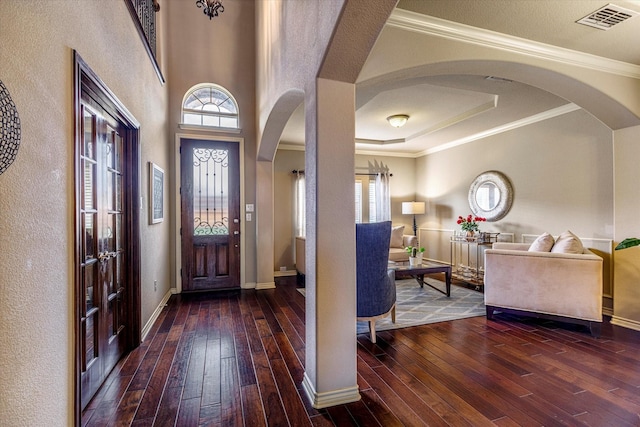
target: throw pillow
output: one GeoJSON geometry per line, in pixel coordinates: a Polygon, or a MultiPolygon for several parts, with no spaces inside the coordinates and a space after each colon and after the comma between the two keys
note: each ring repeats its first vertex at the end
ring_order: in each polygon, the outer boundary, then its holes
{"type": "Polygon", "coordinates": [[[581,254],[584,252],[584,248],[582,242],[576,235],[571,232],[567,230],[558,236],[554,245],[551,250],[552,253],[560,253],[581,254]]]}
{"type": "Polygon", "coordinates": [[[403,240],[404,226],[397,226],[392,228],[390,243],[390,247],[397,248],[403,248],[403,240]]]}
{"type": "Polygon", "coordinates": [[[554,238],[548,233],[546,232],[541,235],[536,238],[536,239],[531,245],[528,250],[530,251],[543,252],[547,252],[551,251],[551,250],[554,245],[554,238]]]}

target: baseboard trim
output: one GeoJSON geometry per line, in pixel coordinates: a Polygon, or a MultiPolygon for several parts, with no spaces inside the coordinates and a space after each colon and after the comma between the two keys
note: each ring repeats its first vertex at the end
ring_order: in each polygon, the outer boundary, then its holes
{"type": "Polygon", "coordinates": [[[305,372],[304,375],[302,385],[307,397],[315,409],[320,409],[333,406],[355,402],[361,399],[358,386],[356,385],[352,387],[320,393],[315,392],[315,388],[305,372]]]}
{"type": "Polygon", "coordinates": [[[623,327],[638,331],[640,331],[640,322],[633,320],[623,318],[616,316],[612,316],[611,323],[612,324],[623,327]]]}
{"type": "Polygon", "coordinates": [[[271,289],[275,289],[275,282],[263,282],[261,283],[256,283],[255,289],[258,290],[271,289]]]}
{"type": "Polygon", "coordinates": [[[241,285],[241,289],[255,289],[256,287],[256,283],[254,282],[247,282],[242,284],[241,285]]]}
{"type": "Polygon", "coordinates": [[[274,277],[281,277],[290,276],[294,276],[298,273],[297,272],[296,270],[287,270],[285,271],[274,271],[274,277]]]}
{"type": "Polygon", "coordinates": [[[150,318],[147,322],[143,328],[141,332],[141,341],[145,340],[147,335],[157,319],[161,313],[163,308],[165,307],[171,295],[177,293],[177,288],[170,288],[164,296],[159,304],[152,314],[150,318]]]}

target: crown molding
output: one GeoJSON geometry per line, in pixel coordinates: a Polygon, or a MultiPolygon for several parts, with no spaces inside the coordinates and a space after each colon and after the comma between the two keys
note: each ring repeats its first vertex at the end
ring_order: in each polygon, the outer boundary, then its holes
{"type": "Polygon", "coordinates": [[[579,67],[637,79],[640,79],[640,66],[578,51],[521,38],[442,19],[396,8],[387,22],[389,26],[419,33],[441,37],[453,40],[497,49],[579,67]]]}
{"type": "Polygon", "coordinates": [[[433,148],[422,151],[419,156],[431,154],[482,139],[498,134],[546,120],[581,109],[577,104],[569,103],[562,106],[537,114],[499,126],[456,140],[438,146],[433,148]]]}

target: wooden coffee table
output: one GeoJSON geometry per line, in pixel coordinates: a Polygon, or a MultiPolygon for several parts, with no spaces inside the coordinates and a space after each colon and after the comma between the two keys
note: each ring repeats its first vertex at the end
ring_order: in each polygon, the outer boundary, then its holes
{"type": "Polygon", "coordinates": [[[424,261],[419,265],[402,265],[395,263],[389,263],[389,269],[395,270],[395,279],[402,279],[411,277],[416,279],[421,288],[426,284],[436,290],[450,297],[451,287],[451,265],[434,261],[424,261]],[[424,275],[444,273],[445,277],[445,285],[446,287],[444,291],[424,281],[424,275]]]}

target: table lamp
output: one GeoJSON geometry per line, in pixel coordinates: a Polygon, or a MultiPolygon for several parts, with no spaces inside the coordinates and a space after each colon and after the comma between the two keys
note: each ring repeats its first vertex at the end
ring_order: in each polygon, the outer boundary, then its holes
{"type": "Polygon", "coordinates": [[[402,202],[402,214],[413,214],[413,226],[414,236],[417,236],[417,228],[415,214],[425,214],[425,202],[413,202],[402,202]]]}

